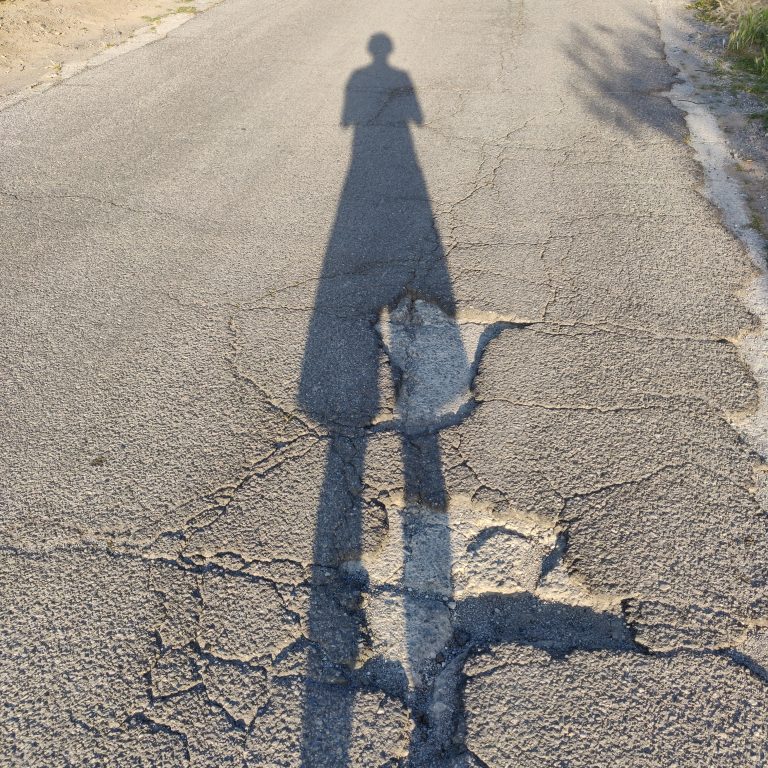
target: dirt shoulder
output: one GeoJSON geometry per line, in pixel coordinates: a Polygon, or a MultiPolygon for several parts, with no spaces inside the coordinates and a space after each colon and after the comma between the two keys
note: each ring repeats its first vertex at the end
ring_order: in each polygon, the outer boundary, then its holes
{"type": "Polygon", "coordinates": [[[729,144],[731,162],[727,172],[737,179],[746,197],[752,218],[752,227],[764,238],[768,233],[768,99],[767,83],[759,78],[750,77],[737,67],[727,51],[729,28],[706,18],[688,3],[680,1],[677,5],[677,23],[682,43],[680,54],[685,76],[693,89],[693,98],[699,103],[704,104],[715,117],[729,144]]]}
{"type": "Polygon", "coordinates": [[[183,3],[177,0],[49,0],[0,0],[0,97],[41,82],[58,79],[66,63],[86,60],[104,50],[125,42],[137,30],[151,26],[169,14],[193,14],[197,12],[196,3],[183,3]]]}

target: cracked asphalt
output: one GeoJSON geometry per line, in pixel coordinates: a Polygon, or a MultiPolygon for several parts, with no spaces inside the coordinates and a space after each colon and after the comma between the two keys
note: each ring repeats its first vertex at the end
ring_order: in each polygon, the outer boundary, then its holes
{"type": "Polygon", "coordinates": [[[739,349],[758,325],[742,298],[758,271],[706,197],[683,117],[666,95],[677,73],[666,61],[654,4],[643,0],[521,0],[323,3],[227,0],[156,41],[0,111],[0,250],[3,424],[0,535],[2,761],[7,766],[413,768],[750,767],[768,765],[768,533],[763,458],[743,434],[759,410],[758,386],[739,349]]]}

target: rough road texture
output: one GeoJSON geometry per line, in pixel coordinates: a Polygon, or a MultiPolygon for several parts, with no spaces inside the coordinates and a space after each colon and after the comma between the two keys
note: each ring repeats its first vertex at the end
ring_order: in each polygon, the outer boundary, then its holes
{"type": "Polygon", "coordinates": [[[631,0],[337,3],[227,1],[161,40],[0,112],[0,263],[3,359],[0,692],[4,764],[15,766],[527,766],[764,766],[768,760],[768,529],[761,503],[762,463],[738,430],[757,408],[757,387],[739,354],[739,342],[755,325],[739,297],[755,270],[705,198],[681,115],[664,95],[675,75],[665,61],[652,5],[631,0]]]}

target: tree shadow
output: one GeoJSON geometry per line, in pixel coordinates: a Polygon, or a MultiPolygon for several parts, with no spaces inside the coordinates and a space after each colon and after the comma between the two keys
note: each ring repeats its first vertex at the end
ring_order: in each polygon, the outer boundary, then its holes
{"type": "Polygon", "coordinates": [[[649,127],[655,132],[680,139],[686,135],[682,116],[666,95],[675,80],[675,74],[666,60],[656,21],[649,7],[648,11],[633,11],[633,24],[621,34],[607,24],[586,25],[575,23],[570,26],[568,40],[561,47],[572,66],[574,74],[570,81],[571,88],[590,114],[600,122],[614,125],[631,137],[641,137],[649,127]]]}

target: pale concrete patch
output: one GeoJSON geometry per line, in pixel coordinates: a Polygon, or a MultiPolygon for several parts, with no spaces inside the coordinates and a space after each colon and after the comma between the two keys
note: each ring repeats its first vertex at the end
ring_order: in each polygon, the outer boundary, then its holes
{"type": "Polygon", "coordinates": [[[510,593],[534,590],[538,582],[543,561],[555,546],[556,534],[552,527],[545,527],[515,509],[510,509],[507,515],[489,517],[486,506],[468,499],[459,497],[450,500],[446,514],[427,509],[391,507],[389,511],[389,528],[383,544],[378,550],[364,552],[363,563],[373,585],[407,589],[446,599],[456,599],[486,593],[510,593]],[[410,529],[406,534],[404,528],[407,523],[410,529]]]}
{"type": "Polygon", "coordinates": [[[475,370],[474,360],[485,326],[481,324],[467,323],[460,324],[437,306],[423,300],[415,300],[405,297],[392,312],[385,311],[378,326],[386,351],[399,380],[395,413],[405,432],[412,433],[435,427],[459,413],[471,401],[471,388],[475,370]]]}
{"type": "Polygon", "coordinates": [[[444,602],[420,594],[412,595],[407,593],[393,594],[383,591],[371,597],[365,610],[372,640],[372,650],[377,656],[399,663],[405,672],[411,686],[418,688],[424,685],[426,671],[450,640],[453,632],[449,609],[444,602]]]}

